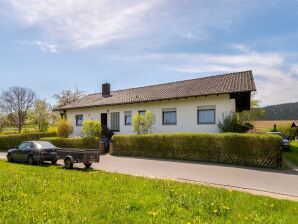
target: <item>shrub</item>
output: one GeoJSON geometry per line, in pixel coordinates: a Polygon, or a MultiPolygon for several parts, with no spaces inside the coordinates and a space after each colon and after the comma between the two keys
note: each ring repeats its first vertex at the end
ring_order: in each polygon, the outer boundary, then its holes
{"type": "Polygon", "coordinates": [[[57,136],[57,133],[55,132],[34,132],[36,133],[22,134],[18,134],[4,135],[0,135],[0,149],[4,149],[5,150],[15,147],[19,145],[24,141],[39,140],[40,138],[47,137],[53,137],[57,136]]]}
{"type": "Polygon", "coordinates": [[[289,126],[288,127],[284,126],[278,126],[277,128],[276,126],[276,130],[277,132],[281,132],[283,133],[287,136],[292,140],[294,140],[297,134],[297,130],[298,130],[297,128],[293,128],[289,126]]]}
{"type": "Polygon", "coordinates": [[[70,148],[89,149],[99,149],[99,138],[94,138],[90,137],[84,138],[71,138],[53,137],[49,137],[51,138],[46,137],[41,139],[43,141],[48,141],[50,142],[57,147],[64,148],[70,148]]]}
{"type": "Polygon", "coordinates": [[[223,122],[219,122],[218,125],[219,130],[223,133],[228,132],[243,133],[247,132],[250,128],[250,127],[245,126],[241,124],[237,117],[237,115],[233,113],[232,113],[227,116],[224,117],[223,122]]]}
{"type": "Polygon", "coordinates": [[[57,133],[58,137],[68,138],[69,136],[73,131],[73,127],[71,123],[69,121],[61,119],[57,123],[57,133]]]}
{"type": "Polygon", "coordinates": [[[146,111],[145,115],[142,115],[139,113],[134,114],[132,120],[133,130],[138,134],[146,134],[150,133],[154,122],[154,114],[150,111],[146,111]]]}
{"type": "Polygon", "coordinates": [[[281,161],[280,138],[279,136],[270,135],[248,134],[227,133],[223,134],[186,133],[179,133],[175,134],[160,134],[138,135],[116,135],[112,137],[113,145],[113,150],[112,154],[116,155],[131,156],[154,157],[159,158],[178,159],[220,163],[227,163],[243,165],[270,167],[279,167],[281,161]]]}
{"type": "Polygon", "coordinates": [[[87,120],[83,122],[82,126],[82,130],[83,134],[87,137],[100,137],[102,129],[100,121],[91,120],[87,120]]]}
{"type": "MultiPolygon", "coordinates": [[[[33,128],[23,128],[21,132],[21,134],[30,134],[35,132],[39,132],[39,131],[33,128]]],[[[48,132],[46,131],[40,131],[43,132],[48,132]]]]}

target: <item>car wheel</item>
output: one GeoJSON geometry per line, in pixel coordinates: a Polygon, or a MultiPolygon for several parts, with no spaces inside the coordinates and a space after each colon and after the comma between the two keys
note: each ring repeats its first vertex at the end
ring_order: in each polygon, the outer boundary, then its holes
{"type": "Polygon", "coordinates": [[[93,164],[89,162],[85,162],[84,164],[86,168],[88,168],[93,164]]]}
{"type": "Polygon", "coordinates": [[[7,156],[8,163],[9,162],[13,162],[12,156],[10,152],[7,156]]]}
{"type": "Polygon", "coordinates": [[[65,170],[66,169],[72,169],[73,167],[73,163],[71,159],[69,158],[65,158],[64,163],[65,170]]]}
{"type": "Polygon", "coordinates": [[[27,161],[28,165],[34,165],[34,159],[32,155],[29,155],[27,161]]]}
{"type": "Polygon", "coordinates": [[[53,160],[51,161],[52,165],[56,165],[57,164],[57,160],[53,160]]]}

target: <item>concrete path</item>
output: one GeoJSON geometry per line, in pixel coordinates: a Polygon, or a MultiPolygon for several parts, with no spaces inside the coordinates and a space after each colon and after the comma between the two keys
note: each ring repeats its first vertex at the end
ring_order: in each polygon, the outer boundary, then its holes
{"type": "MultiPolygon", "coordinates": [[[[185,182],[190,182],[210,185],[218,187],[231,188],[237,190],[249,192],[254,194],[263,195],[279,198],[294,200],[298,201],[298,172],[294,171],[283,171],[264,169],[258,169],[243,167],[239,167],[223,165],[206,164],[200,163],[175,161],[152,159],[109,156],[111,155],[103,155],[100,162],[92,165],[93,169],[127,174],[139,176],[143,176],[155,178],[163,178],[172,179],[185,182]]],[[[75,167],[83,168],[83,164],[75,164],[75,167]]],[[[5,154],[0,153],[0,157],[4,158],[5,154]]],[[[58,162],[62,164],[63,160],[58,162]]]]}

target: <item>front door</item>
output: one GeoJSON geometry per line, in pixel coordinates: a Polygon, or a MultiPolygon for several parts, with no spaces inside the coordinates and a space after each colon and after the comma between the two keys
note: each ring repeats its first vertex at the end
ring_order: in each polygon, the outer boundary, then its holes
{"type": "Polygon", "coordinates": [[[101,113],[101,123],[102,127],[107,127],[107,113],[101,113]]]}

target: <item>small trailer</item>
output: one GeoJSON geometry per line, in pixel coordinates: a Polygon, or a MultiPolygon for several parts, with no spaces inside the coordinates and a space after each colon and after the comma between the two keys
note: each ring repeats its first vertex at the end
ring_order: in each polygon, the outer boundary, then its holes
{"type": "Polygon", "coordinates": [[[91,166],[93,162],[99,162],[100,158],[100,152],[99,150],[83,149],[56,149],[57,153],[58,159],[63,159],[64,161],[64,167],[67,169],[72,169],[75,162],[76,163],[83,163],[85,166],[87,168],[91,166]]]}

